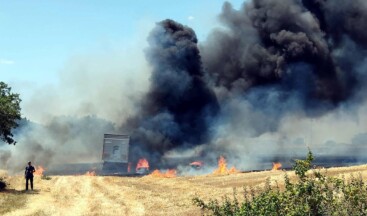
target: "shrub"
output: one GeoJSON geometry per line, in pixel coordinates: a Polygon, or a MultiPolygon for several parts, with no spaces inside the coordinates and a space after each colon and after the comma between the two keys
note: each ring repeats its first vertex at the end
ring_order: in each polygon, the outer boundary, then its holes
{"type": "Polygon", "coordinates": [[[6,188],[7,185],[4,179],[0,177],[0,191],[6,188]]]}
{"type": "Polygon", "coordinates": [[[41,178],[43,180],[51,180],[52,178],[51,177],[46,175],[42,175],[41,178]]]}
{"type": "Polygon", "coordinates": [[[328,177],[316,170],[310,173],[306,173],[312,166],[313,157],[310,150],[305,160],[296,160],[293,168],[299,179],[293,184],[286,173],[284,177],[285,189],[280,191],[277,181],[274,187],[271,186],[270,179],[266,181],[265,186],[259,194],[255,194],[254,188],[248,187],[244,189],[244,200],[239,202],[235,191],[232,199],[225,196],[221,203],[216,199],[205,202],[196,196],[192,202],[211,215],[292,215],[296,216],[307,215],[367,215],[367,187],[363,180],[361,175],[356,177],[352,175],[347,181],[343,176],[342,178],[328,177]]]}

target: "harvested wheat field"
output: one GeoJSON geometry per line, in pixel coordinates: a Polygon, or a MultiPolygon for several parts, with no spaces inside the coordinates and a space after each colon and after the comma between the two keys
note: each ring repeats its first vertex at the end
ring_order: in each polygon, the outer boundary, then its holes
{"type": "MultiPolygon", "coordinates": [[[[24,191],[24,179],[20,176],[8,176],[4,173],[0,174],[6,176],[6,180],[9,184],[7,190],[0,192],[0,215],[105,215],[201,215],[201,210],[197,207],[193,206],[191,201],[196,195],[207,200],[211,198],[220,198],[224,195],[232,196],[234,187],[239,194],[244,186],[263,186],[266,179],[277,180],[281,185],[284,171],[262,171],[264,172],[242,173],[218,176],[213,175],[190,177],[161,178],[152,176],[136,177],[114,177],[92,176],[52,176],[50,180],[44,180],[39,176],[35,176],[35,190],[28,192],[24,191]]],[[[347,177],[351,174],[356,175],[361,174],[363,178],[367,180],[367,165],[341,168],[331,168],[327,170],[328,175],[343,175],[347,177]]],[[[288,171],[289,175],[294,178],[293,172],[288,171]]]]}

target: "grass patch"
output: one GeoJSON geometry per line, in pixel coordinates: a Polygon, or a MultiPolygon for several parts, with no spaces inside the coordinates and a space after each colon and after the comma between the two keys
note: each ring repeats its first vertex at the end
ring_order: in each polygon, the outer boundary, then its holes
{"type": "Polygon", "coordinates": [[[10,192],[6,191],[0,192],[0,215],[4,215],[6,213],[10,212],[14,210],[19,209],[24,207],[26,203],[26,194],[23,194],[19,192],[16,193],[10,192]]]}
{"type": "Polygon", "coordinates": [[[32,216],[48,216],[48,214],[47,214],[42,210],[40,210],[32,214],[32,216]]]}
{"type": "Polygon", "coordinates": [[[0,177],[0,215],[7,213],[20,208],[24,207],[26,203],[26,194],[23,193],[19,191],[17,191],[13,189],[6,189],[7,185],[7,184],[4,178],[0,177]]]}

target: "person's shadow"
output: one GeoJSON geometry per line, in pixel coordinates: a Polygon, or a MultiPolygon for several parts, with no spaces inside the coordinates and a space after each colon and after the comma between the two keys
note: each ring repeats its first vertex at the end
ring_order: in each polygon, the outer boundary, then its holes
{"type": "Polygon", "coordinates": [[[31,190],[24,190],[8,189],[3,189],[5,190],[1,190],[0,193],[8,193],[18,195],[28,194],[31,195],[35,194],[39,194],[40,190],[39,189],[31,190]]]}

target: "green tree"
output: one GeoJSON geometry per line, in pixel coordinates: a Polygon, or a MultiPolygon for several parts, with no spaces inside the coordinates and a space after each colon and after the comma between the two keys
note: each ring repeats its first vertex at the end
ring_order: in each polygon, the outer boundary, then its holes
{"type": "Polygon", "coordinates": [[[11,93],[11,87],[9,87],[6,83],[2,82],[0,82],[0,139],[5,142],[9,144],[14,144],[16,143],[14,139],[13,138],[12,129],[16,128],[18,125],[17,121],[21,119],[20,109],[20,105],[21,99],[20,101],[19,94],[11,93]]]}

